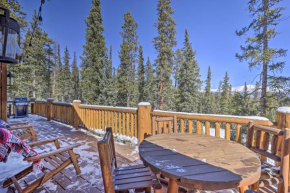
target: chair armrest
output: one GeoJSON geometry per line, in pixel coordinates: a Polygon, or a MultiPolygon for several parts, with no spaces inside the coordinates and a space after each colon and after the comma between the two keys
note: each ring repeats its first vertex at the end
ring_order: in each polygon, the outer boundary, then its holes
{"type": "Polygon", "coordinates": [[[9,123],[10,126],[25,125],[28,125],[30,123],[28,122],[19,122],[17,123],[9,123]]]}
{"type": "Polygon", "coordinates": [[[23,126],[15,127],[7,128],[7,130],[14,131],[12,130],[25,129],[32,128],[36,126],[39,126],[37,125],[27,125],[23,126]]]}
{"type": "Polygon", "coordinates": [[[65,136],[60,136],[62,137],[53,138],[46,140],[34,142],[27,144],[31,147],[33,147],[42,145],[50,143],[55,143],[55,142],[59,140],[57,139],[63,139],[64,137],[65,136]]]}
{"type": "Polygon", "coordinates": [[[71,150],[74,150],[72,149],[79,146],[82,144],[75,144],[73,145],[72,145],[64,147],[61,148],[51,152],[38,155],[39,156],[28,157],[23,160],[25,160],[29,162],[33,162],[47,157],[58,154],[71,150]]]}

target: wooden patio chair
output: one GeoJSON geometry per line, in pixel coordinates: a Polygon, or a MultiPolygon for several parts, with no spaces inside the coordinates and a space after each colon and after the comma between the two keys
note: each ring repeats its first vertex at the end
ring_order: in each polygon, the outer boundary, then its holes
{"type": "Polygon", "coordinates": [[[151,170],[143,165],[138,165],[118,168],[117,164],[112,128],[106,128],[106,133],[102,141],[98,141],[98,147],[101,167],[104,186],[105,192],[108,193],[127,191],[130,189],[141,190],[145,191],[147,193],[151,192],[151,187],[153,187],[155,193],[162,193],[162,187],[159,182],[156,176],[151,171],[151,170]]]}
{"type": "MultiPolygon", "coordinates": [[[[33,172],[33,165],[26,168],[12,177],[7,179],[3,184],[3,189],[13,184],[19,193],[26,193],[34,191],[37,188],[41,186],[50,179],[62,170],[72,163],[78,176],[81,172],[77,160],[80,156],[74,153],[73,149],[81,145],[79,144],[75,144],[64,147],[60,147],[59,142],[60,137],[55,138],[43,141],[35,142],[28,144],[32,147],[34,147],[50,143],[54,143],[57,149],[49,153],[39,154],[38,156],[28,157],[24,159],[29,162],[33,162],[42,159],[44,167],[40,176],[36,179],[29,183],[29,179],[25,181],[30,184],[23,188],[18,181],[26,176],[32,172],[33,172]]],[[[28,176],[27,178],[32,177],[28,176]]]]}
{"type": "Polygon", "coordinates": [[[12,131],[14,134],[18,136],[21,140],[26,140],[24,139],[30,138],[35,141],[37,141],[37,137],[36,136],[38,132],[32,127],[36,126],[38,125],[28,125],[31,123],[27,122],[9,123],[6,122],[0,119],[1,125],[2,126],[8,130],[12,131]]]}
{"type": "Polygon", "coordinates": [[[266,157],[274,161],[279,165],[278,169],[269,163],[267,162],[262,162],[261,165],[262,165],[261,172],[261,177],[258,184],[254,184],[251,189],[258,191],[260,187],[261,188],[274,185],[277,185],[278,189],[278,193],[284,193],[288,192],[288,188],[289,158],[289,153],[290,129],[285,129],[284,131],[272,127],[268,127],[259,125],[255,125],[251,123],[248,132],[246,144],[247,147],[256,153],[266,157]],[[271,149],[268,148],[271,143],[271,149]],[[278,150],[281,149],[281,152],[278,150]]]}
{"type": "Polygon", "coordinates": [[[13,126],[9,128],[6,129],[10,131],[11,131],[16,135],[22,140],[24,140],[30,138],[35,141],[37,141],[37,137],[38,131],[34,130],[34,127],[38,125],[29,125],[27,124],[18,126],[20,125],[18,125],[14,126],[10,124],[10,126],[13,126]]]}

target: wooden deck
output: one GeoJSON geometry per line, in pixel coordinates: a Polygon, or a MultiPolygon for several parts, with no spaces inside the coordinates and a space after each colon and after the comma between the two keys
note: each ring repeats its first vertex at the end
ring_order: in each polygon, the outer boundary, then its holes
{"type": "MultiPolygon", "coordinates": [[[[77,143],[82,145],[74,151],[82,156],[78,160],[82,173],[81,175],[77,176],[72,165],[69,166],[54,177],[34,192],[39,192],[43,193],[50,192],[103,192],[103,186],[98,154],[97,141],[101,139],[83,130],[81,131],[68,127],[66,125],[55,122],[47,122],[45,118],[29,115],[28,121],[38,125],[35,129],[39,131],[38,139],[42,140],[54,137],[64,136],[64,139],[60,141],[61,146],[77,143]]],[[[138,153],[134,153],[134,146],[122,145],[116,144],[118,166],[133,164],[132,162],[138,157],[138,153]]],[[[41,146],[35,150],[39,152],[47,152],[54,148],[53,144],[49,145],[41,146]]],[[[25,181],[21,181],[23,186],[36,178],[31,174],[25,181]]],[[[14,192],[10,189],[0,189],[0,193],[5,192],[14,192]]],[[[10,122],[20,121],[20,119],[11,119],[10,122]]],[[[4,166],[0,165],[0,170],[4,166]]]]}
{"type": "MultiPolygon", "coordinates": [[[[15,122],[29,121],[38,125],[35,129],[39,131],[38,139],[42,140],[54,137],[64,136],[66,138],[60,141],[61,146],[77,143],[82,145],[74,150],[74,151],[82,156],[78,160],[82,173],[81,175],[77,176],[72,165],[69,166],[43,185],[34,191],[39,193],[62,192],[92,192],[96,193],[100,192],[104,192],[98,154],[97,141],[102,139],[84,130],[76,130],[64,124],[52,121],[46,121],[46,119],[35,115],[31,115],[25,119],[11,119],[8,121],[15,122]]],[[[132,165],[140,163],[137,159],[140,157],[133,146],[123,145],[116,143],[116,149],[118,166],[127,165],[132,165]]],[[[51,145],[42,146],[36,149],[39,152],[46,152],[55,149],[53,144],[51,145]]],[[[223,190],[219,191],[214,191],[211,193],[234,193],[239,192],[236,190],[223,190]]],[[[24,186],[31,180],[35,179],[34,175],[30,175],[27,181],[22,181],[22,185],[24,186]]],[[[259,192],[265,193],[276,192],[276,189],[264,189],[259,192]]],[[[4,189],[0,188],[0,193],[6,193],[15,192],[11,189],[4,189]]],[[[11,174],[1,172],[1,176],[7,177],[11,174]]],[[[167,192],[167,187],[163,185],[163,193],[167,192]]],[[[20,166],[16,167],[14,172],[20,171],[20,166]]],[[[199,193],[207,193],[211,191],[196,191],[199,193]]],[[[3,166],[3,162],[0,165],[0,171],[3,166]]],[[[0,181],[0,187],[2,187],[1,179],[0,181]]]]}

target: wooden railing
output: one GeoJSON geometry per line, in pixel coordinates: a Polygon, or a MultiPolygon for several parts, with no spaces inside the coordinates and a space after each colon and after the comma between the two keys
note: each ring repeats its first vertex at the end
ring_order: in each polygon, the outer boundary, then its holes
{"type": "Polygon", "coordinates": [[[47,101],[43,100],[36,100],[34,104],[35,106],[35,114],[45,117],[47,117],[47,101]]]}
{"type": "Polygon", "coordinates": [[[231,139],[237,142],[242,143],[242,133],[247,133],[248,124],[252,121],[256,124],[267,126],[271,126],[274,124],[266,118],[261,117],[257,117],[224,115],[220,115],[200,114],[194,113],[172,112],[156,110],[151,112],[152,118],[152,135],[163,133],[195,133],[200,134],[213,135],[217,137],[221,137],[229,140],[231,139]]]}
{"type": "Polygon", "coordinates": [[[72,103],[53,102],[52,102],[52,120],[58,121],[69,125],[73,125],[74,117],[74,109],[72,103]]]}
{"type": "Polygon", "coordinates": [[[80,105],[79,110],[80,126],[83,127],[93,129],[100,129],[105,130],[106,127],[112,127],[114,133],[116,133],[132,137],[137,137],[137,108],[115,107],[106,106],[88,105],[80,105]]]}

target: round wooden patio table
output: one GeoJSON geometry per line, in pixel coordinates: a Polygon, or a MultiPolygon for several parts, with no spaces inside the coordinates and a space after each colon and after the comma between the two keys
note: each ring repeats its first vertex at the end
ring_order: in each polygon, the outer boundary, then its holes
{"type": "Polygon", "coordinates": [[[190,134],[182,134],[172,133],[170,134],[161,134],[149,137],[143,140],[139,147],[139,154],[144,164],[150,167],[155,174],[161,174],[170,179],[169,181],[168,192],[176,193],[178,190],[178,183],[182,186],[193,190],[197,189],[204,190],[217,190],[234,188],[238,188],[243,192],[245,188],[249,185],[257,183],[260,177],[261,169],[260,161],[259,160],[255,153],[254,153],[244,146],[235,142],[219,138],[206,135],[190,134]]]}

